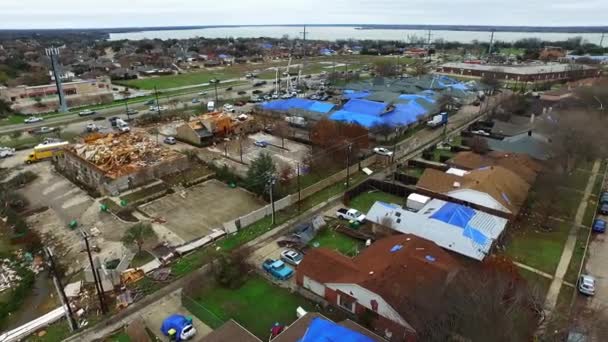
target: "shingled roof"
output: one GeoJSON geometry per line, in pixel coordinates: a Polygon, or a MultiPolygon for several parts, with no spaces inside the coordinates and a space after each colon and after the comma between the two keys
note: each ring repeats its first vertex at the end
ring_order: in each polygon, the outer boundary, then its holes
{"type": "Polygon", "coordinates": [[[468,151],[458,153],[452,158],[446,162],[450,166],[465,170],[472,170],[490,166],[500,166],[505,168],[520,176],[530,184],[534,182],[538,173],[542,170],[542,165],[527,155],[523,154],[493,151],[483,155],[468,151]]]}
{"type": "Polygon", "coordinates": [[[511,213],[516,214],[524,203],[531,185],[525,180],[517,174],[501,166],[489,166],[469,171],[461,177],[461,176],[450,174],[434,169],[426,169],[417,184],[418,188],[434,192],[448,195],[474,203],[489,207],[483,203],[477,203],[473,200],[461,198],[457,195],[464,189],[474,190],[489,195],[497,202],[511,213]]]}
{"type": "Polygon", "coordinates": [[[323,248],[311,249],[298,267],[296,271],[320,283],[333,283],[356,284],[379,295],[404,316],[411,314],[404,309],[403,303],[416,297],[416,291],[427,284],[447,283],[460,268],[459,263],[447,252],[432,242],[410,234],[399,234],[382,239],[375,242],[356,257],[351,259],[334,251],[323,248]]]}

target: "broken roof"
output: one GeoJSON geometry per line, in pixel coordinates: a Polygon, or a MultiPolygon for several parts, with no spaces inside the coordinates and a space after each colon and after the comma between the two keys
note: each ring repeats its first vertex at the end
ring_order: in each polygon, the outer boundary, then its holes
{"type": "Polygon", "coordinates": [[[228,341],[249,342],[260,342],[262,341],[246,329],[233,320],[231,319],[225,323],[205,336],[199,341],[204,342],[224,342],[228,341]]]}
{"type": "Polygon", "coordinates": [[[143,132],[134,131],[124,134],[116,134],[112,133],[105,135],[98,135],[81,143],[70,145],[67,149],[79,157],[94,165],[108,176],[113,179],[136,172],[140,169],[153,166],[169,160],[178,159],[181,155],[179,153],[164,147],[154,142],[143,132]]]}
{"type": "MultiPolygon", "coordinates": [[[[282,333],[273,340],[273,342],[296,342],[301,340],[308,332],[312,323],[316,319],[321,319],[328,322],[332,322],[330,319],[317,312],[309,312],[299,318],[285,329],[282,333]]],[[[379,342],[386,341],[367,329],[349,320],[347,320],[334,325],[338,325],[353,332],[356,332],[370,339],[366,341],[379,342]]]]}
{"type": "Polygon", "coordinates": [[[486,207],[516,214],[526,199],[530,186],[522,177],[507,169],[501,166],[488,166],[469,171],[462,177],[454,174],[450,174],[434,169],[427,168],[420,178],[416,186],[421,189],[425,189],[437,193],[441,193],[462,200],[480,205],[486,207]],[[465,192],[464,190],[474,190],[480,193],[489,195],[497,204],[490,203],[480,196],[475,196],[470,193],[465,192]]]}

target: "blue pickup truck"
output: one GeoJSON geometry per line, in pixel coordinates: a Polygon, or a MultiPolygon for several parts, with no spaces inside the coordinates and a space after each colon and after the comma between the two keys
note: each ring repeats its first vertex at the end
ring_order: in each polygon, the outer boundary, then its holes
{"type": "Polygon", "coordinates": [[[263,264],[262,267],[264,270],[275,278],[279,280],[286,280],[293,276],[294,272],[292,268],[288,266],[281,260],[266,259],[263,264]]]}

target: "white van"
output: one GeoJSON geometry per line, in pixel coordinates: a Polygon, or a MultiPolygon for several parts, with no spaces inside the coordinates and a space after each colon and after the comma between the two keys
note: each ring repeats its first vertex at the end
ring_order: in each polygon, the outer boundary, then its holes
{"type": "Polygon", "coordinates": [[[119,131],[123,133],[130,132],[130,128],[128,124],[123,120],[119,118],[117,118],[116,121],[116,127],[119,131]]]}
{"type": "Polygon", "coordinates": [[[215,105],[214,101],[209,101],[207,104],[207,110],[210,111],[214,111],[215,109],[215,105]]]}

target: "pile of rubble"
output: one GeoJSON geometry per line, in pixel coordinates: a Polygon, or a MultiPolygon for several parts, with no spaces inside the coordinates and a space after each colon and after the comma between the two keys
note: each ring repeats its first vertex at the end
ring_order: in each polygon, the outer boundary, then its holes
{"type": "Polygon", "coordinates": [[[0,263],[0,293],[8,289],[16,286],[21,280],[21,278],[18,273],[14,268],[14,262],[8,259],[3,259],[0,263]]]}
{"type": "Polygon", "coordinates": [[[116,178],[135,172],[139,169],[154,165],[175,157],[179,154],[172,150],[165,148],[154,142],[143,132],[132,132],[128,134],[110,134],[97,136],[96,139],[88,139],[84,143],[72,145],[71,150],[78,156],[95,165],[106,173],[109,177],[116,178]]]}

